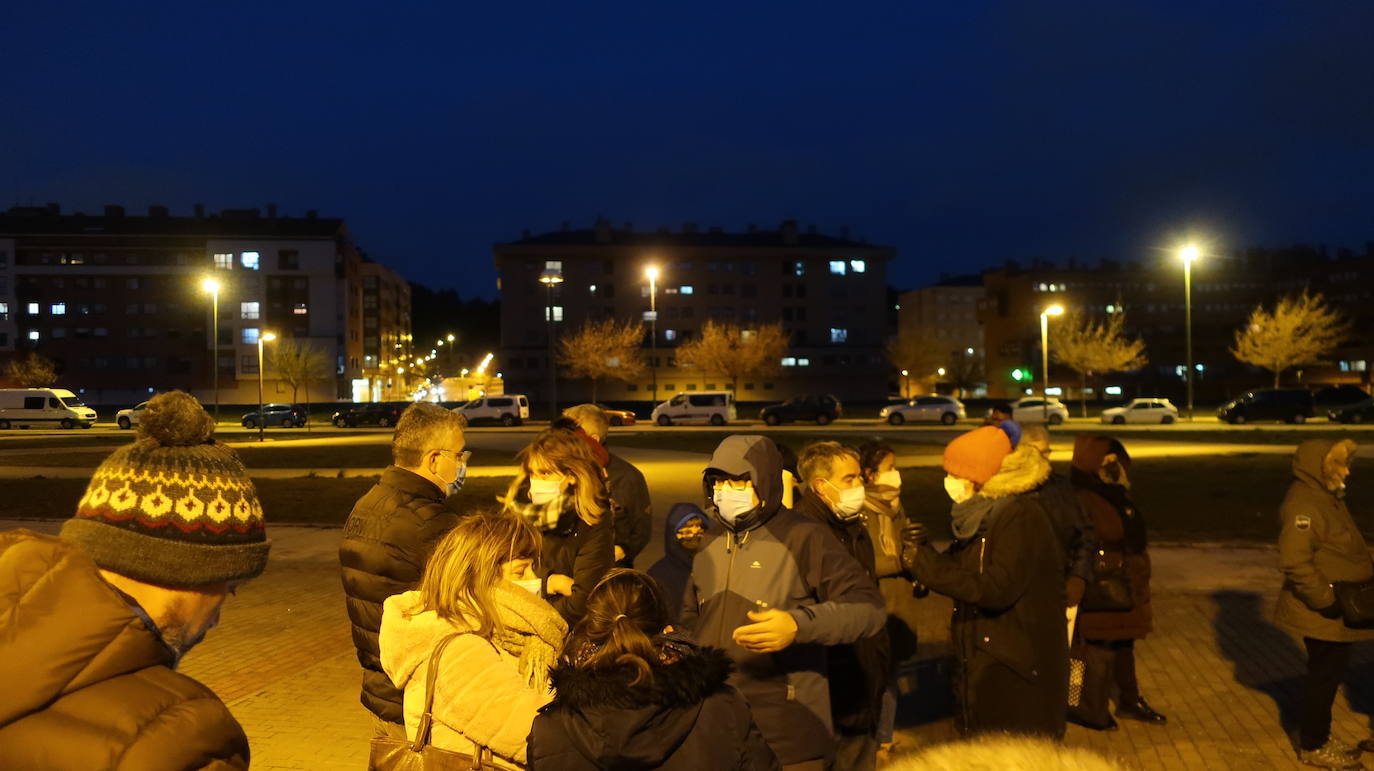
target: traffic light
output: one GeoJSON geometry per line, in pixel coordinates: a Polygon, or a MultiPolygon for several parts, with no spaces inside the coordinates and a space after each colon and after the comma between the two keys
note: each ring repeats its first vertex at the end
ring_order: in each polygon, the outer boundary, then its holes
{"type": "Polygon", "coordinates": [[[1026,370],[1018,367],[1012,370],[1011,376],[1014,381],[1021,382],[1030,378],[1030,373],[1026,370]]]}

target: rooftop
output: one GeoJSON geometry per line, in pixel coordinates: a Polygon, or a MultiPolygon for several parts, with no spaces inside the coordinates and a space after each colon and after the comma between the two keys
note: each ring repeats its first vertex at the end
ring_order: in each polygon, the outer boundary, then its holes
{"type": "Polygon", "coordinates": [[[60,205],[51,203],[41,207],[17,206],[0,213],[0,235],[81,235],[166,235],[208,237],[301,237],[330,238],[340,234],[344,228],[343,219],[320,218],[313,209],[301,217],[278,216],[275,205],[268,205],[266,215],[259,209],[225,209],[218,213],[208,213],[198,204],[191,216],[173,216],[166,206],[149,206],[144,214],[128,214],[123,206],[107,205],[100,214],[93,215],[80,212],[62,213],[60,205]]]}
{"type": "Polygon", "coordinates": [[[650,231],[636,231],[630,223],[618,228],[603,220],[598,220],[590,229],[572,229],[565,223],[563,229],[539,234],[524,233],[520,239],[496,246],[586,245],[639,246],[766,247],[838,248],[874,250],[889,250],[889,248],[870,244],[862,239],[851,238],[846,227],[836,236],[818,233],[813,225],[802,230],[794,220],[786,220],[775,229],[761,229],[751,226],[744,232],[728,232],[719,227],[701,228],[689,222],[676,230],[666,226],[650,231]]]}

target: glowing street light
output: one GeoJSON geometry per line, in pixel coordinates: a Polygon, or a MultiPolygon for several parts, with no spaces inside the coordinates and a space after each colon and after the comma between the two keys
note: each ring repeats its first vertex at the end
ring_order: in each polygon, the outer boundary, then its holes
{"type": "Polygon", "coordinates": [[[546,268],[540,275],[539,281],[546,286],[547,293],[546,316],[548,328],[548,350],[549,394],[550,422],[558,419],[557,400],[557,389],[555,364],[554,305],[554,288],[564,280],[561,270],[554,268],[546,268]]]}
{"type": "Polygon", "coordinates": [[[651,376],[651,403],[657,404],[657,387],[656,322],[657,318],[656,307],[656,282],[660,275],[660,269],[653,264],[645,268],[645,275],[649,282],[651,306],[649,311],[645,316],[651,327],[651,356],[650,360],[651,376]]]}
{"type": "Polygon", "coordinates": [[[906,369],[902,369],[901,374],[903,378],[903,395],[906,399],[910,397],[909,378],[909,371],[906,369]]]}
{"type": "Polygon", "coordinates": [[[212,360],[211,365],[214,396],[214,419],[218,424],[219,414],[219,399],[218,376],[219,367],[218,344],[218,301],[221,284],[216,278],[206,277],[201,281],[201,289],[212,296],[212,360]]]}
{"type": "Polygon", "coordinates": [[[1042,412],[1044,422],[1048,423],[1048,399],[1049,375],[1048,320],[1049,316],[1058,316],[1064,314],[1064,309],[1061,305],[1055,304],[1044,309],[1040,315],[1040,319],[1042,342],[1042,412]]]}
{"type": "Polygon", "coordinates": [[[264,375],[264,343],[276,340],[277,336],[271,332],[263,332],[258,339],[258,411],[257,420],[259,432],[259,442],[264,441],[263,434],[265,422],[263,391],[264,375]]]}
{"type": "Polygon", "coordinates": [[[1201,256],[1200,251],[1196,246],[1189,244],[1180,249],[1179,255],[1184,265],[1185,291],[1185,315],[1186,365],[1185,376],[1188,419],[1192,423],[1194,415],[1194,398],[1193,375],[1194,369],[1192,343],[1191,292],[1191,264],[1201,256]]]}

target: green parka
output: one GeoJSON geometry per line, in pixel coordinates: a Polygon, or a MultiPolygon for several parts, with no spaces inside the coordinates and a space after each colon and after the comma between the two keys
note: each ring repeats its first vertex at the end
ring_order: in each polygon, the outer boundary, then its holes
{"type": "Polygon", "coordinates": [[[1294,456],[1293,467],[1294,478],[1280,509],[1279,566],[1284,578],[1276,609],[1275,620],[1277,624],[1300,636],[1322,640],[1343,642],[1374,639],[1374,630],[1357,630],[1346,627],[1341,619],[1324,617],[1318,611],[1336,602],[1332,583],[1338,581],[1367,581],[1374,577],[1374,568],[1366,542],[1353,520],[1342,497],[1327,487],[1324,463],[1337,443],[1331,440],[1313,439],[1300,444],[1294,456]]]}

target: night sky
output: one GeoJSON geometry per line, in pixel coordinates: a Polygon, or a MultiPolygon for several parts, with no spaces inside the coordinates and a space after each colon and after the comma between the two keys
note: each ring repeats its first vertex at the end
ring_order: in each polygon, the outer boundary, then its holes
{"type": "Polygon", "coordinates": [[[419,282],[493,295],[490,244],[605,216],[618,225],[774,226],[786,217],[898,248],[891,282],[903,288],[1010,259],[1142,257],[1194,233],[1219,248],[1308,242],[1360,248],[1374,236],[1374,4],[1364,0],[1304,2],[1090,1],[1081,2],[721,3],[12,3],[5,6],[0,99],[0,206],[61,201],[65,211],[164,204],[183,215],[198,201],[214,210],[278,204],[284,213],[344,217],[362,248],[419,282]]]}

